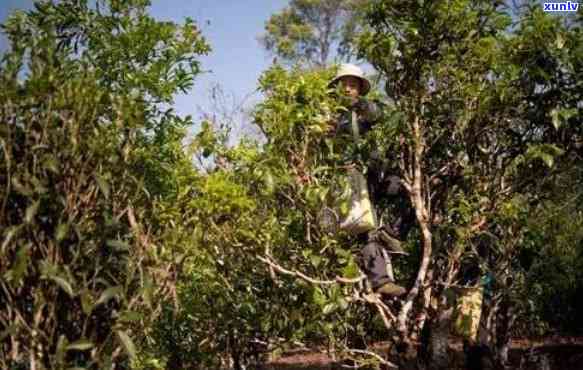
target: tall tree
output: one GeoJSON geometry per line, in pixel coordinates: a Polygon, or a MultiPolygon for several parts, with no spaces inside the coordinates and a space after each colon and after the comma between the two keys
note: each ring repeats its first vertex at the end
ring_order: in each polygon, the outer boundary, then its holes
{"type": "Polygon", "coordinates": [[[173,295],[180,254],[168,240],[160,241],[163,234],[156,204],[176,192],[167,168],[190,164],[181,154],[181,139],[189,120],[180,118],[166,108],[175,93],[189,88],[199,70],[198,57],[209,50],[195,23],[187,20],[183,25],[158,21],[147,14],[147,1],[102,1],[64,0],[36,2],[32,11],[14,13],[3,27],[11,45],[0,61],[0,147],[0,227],[2,251],[0,261],[0,368],[111,368],[114,364],[129,363],[128,358],[136,355],[141,334],[156,316],[160,303],[173,295]]]}
{"type": "MultiPolygon", "coordinates": [[[[314,76],[292,71],[292,77],[274,68],[261,80],[269,98],[258,109],[257,121],[267,138],[267,152],[280,167],[276,174],[293,174],[281,199],[292,211],[301,209],[305,220],[294,219],[290,224],[288,248],[271,252],[261,259],[271,268],[315,286],[317,301],[327,314],[361,301],[374,304],[389,330],[397,330],[400,365],[407,366],[421,358],[417,343],[423,342],[435,368],[450,368],[447,348],[449,329],[453,316],[452,299],[462,286],[476,287],[490,278],[491,299],[486,304],[485,315],[493,325],[487,324],[485,336],[501,367],[507,364],[508,345],[516,308],[513,304],[520,296],[523,268],[521,259],[529,212],[561,173],[573,166],[581,137],[581,28],[580,15],[557,19],[545,14],[537,3],[512,12],[502,4],[485,1],[455,1],[418,2],[388,1],[371,2],[367,16],[370,28],[360,36],[360,53],[388,80],[386,92],[395,104],[395,108],[371,134],[372,141],[358,148],[341,148],[342,154],[357,150],[364,155],[374,146],[401,176],[403,185],[415,210],[418,232],[412,233],[409,242],[411,256],[404,265],[396,263],[399,277],[409,282],[409,292],[399,304],[379,304],[347,288],[331,288],[335,283],[348,284],[354,281],[339,274],[354,266],[341,246],[349,240],[331,236],[316,226],[317,213],[334,195],[331,179],[341,174],[341,169],[334,166],[334,147],[323,137],[320,119],[333,106],[311,82],[314,76]],[[327,262],[315,251],[327,251],[327,262]],[[335,262],[346,263],[341,271],[335,262]]],[[[279,217],[292,217],[287,209],[280,209],[279,217]]],[[[381,214],[391,214],[381,206],[381,214]]]]}
{"type": "Polygon", "coordinates": [[[420,254],[419,267],[411,288],[400,309],[397,325],[405,349],[414,349],[410,344],[424,326],[430,327],[429,348],[435,367],[447,368],[447,323],[451,318],[450,299],[453,285],[468,279],[476,284],[480,274],[493,274],[495,282],[494,312],[498,312],[498,331],[491,336],[491,347],[502,365],[506,363],[514,288],[518,280],[516,259],[521,248],[528,205],[544,193],[544,183],[554,181],[554,175],[562,170],[556,160],[566,161],[580,137],[581,22],[579,17],[555,18],[543,13],[540,4],[532,4],[517,14],[518,23],[513,28],[509,11],[503,4],[486,1],[418,2],[413,7],[409,1],[386,1],[372,3],[368,16],[372,30],[362,36],[361,52],[387,79],[387,92],[403,115],[402,133],[406,145],[394,149],[400,153],[400,165],[403,181],[415,210],[420,231],[420,254]],[[472,259],[478,269],[475,275],[464,273],[461,267],[472,259]]]}
{"type": "Polygon", "coordinates": [[[299,62],[322,67],[334,60],[349,60],[352,56],[353,39],[356,31],[360,25],[359,21],[365,1],[361,0],[292,0],[289,5],[280,12],[275,14],[266,22],[264,35],[260,37],[260,41],[267,50],[285,62],[294,63],[299,62]]]}

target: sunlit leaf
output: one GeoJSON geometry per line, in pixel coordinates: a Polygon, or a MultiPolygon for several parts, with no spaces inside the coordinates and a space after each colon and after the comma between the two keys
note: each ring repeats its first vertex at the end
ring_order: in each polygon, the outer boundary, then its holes
{"type": "Polygon", "coordinates": [[[115,239],[111,240],[107,240],[106,244],[110,247],[111,247],[119,251],[127,251],[131,248],[130,247],[126,242],[120,240],[116,240],[115,239]]]}
{"type": "Polygon", "coordinates": [[[115,287],[110,287],[104,290],[101,294],[97,301],[95,302],[95,306],[96,306],[107,303],[108,301],[122,293],[123,291],[121,286],[113,286],[115,287]]]}
{"type": "Polygon", "coordinates": [[[120,340],[121,341],[126,352],[131,358],[135,358],[136,354],[136,348],[133,341],[125,331],[117,331],[117,334],[120,340]]]}
{"type": "Polygon", "coordinates": [[[90,341],[86,339],[82,339],[77,341],[76,341],[67,345],[67,350],[70,350],[85,351],[89,349],[93,348],[94,344],[90,341]]]}
{"type": "Polygon", "coordinates": [[[72,286],[65,278],[59,276],[53,275],[47,277],[52,280],[72,298],[75,296],[72,286]]]}
{"type": "Polygon", "coordinates": [[[95,172],[94,176],[99,188],[106,199],[108,199],[110,194],[110,187],[108,181],[101,175],[95,172]]]}
{"type": "Polygon", "coordinates": [[[33,220],[38,211],[40,203],[41,202],[37,200],[26,209],[25,218],[25,222],[27,223],[31,223],[33,220]]]}
{"type": "Polygon", "coordinates": [[[57,227],[55,234],[55,238],[57,241],[58,242],[62,241],[66,237],[69,230],[69,224],[67,223],[60,223],[57,227]]]}
{"type": "Polygon", "coordinates": [[[89,315],[93,309],[94,305],[93,298],[89,291],[88,290],[84,290],[80,295],[82,309],[85,314],[89,315]]]}

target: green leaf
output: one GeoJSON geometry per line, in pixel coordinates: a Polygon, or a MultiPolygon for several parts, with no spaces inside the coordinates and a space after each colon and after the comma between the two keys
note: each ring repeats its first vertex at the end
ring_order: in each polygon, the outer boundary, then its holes
{"type": "Polygon", "coordinates": [[[31,223],[33,220],[38,211],[40,203],[40,201],[38,200],[36,201],[26,209],[25,218],[25,222],[27,223],[31,223]]]}
{"type": "Polygon", "coordinates": [[[349,212],[349,209],[350,205],[348,200],[344,200],[340,203],[339,204],[339,211],[342,216],[346,216],[349,212]]]}
{"type": "Polygon", "coordinates": [[[559,118],[559,112],[557,109],[553,109],[550,114],[551,114],[552,123],[555,129],[559,129],[561,125],[561,121],[559,118]]]}
{"type": "Polygon", "coordinates": [[[577,108],[565,109],[559,109],[555,108],[550,112],[552,123],[555,129],[559,130],[558,129],[572,117],[576,115],[578,113],[578,109],[577,108]]]}
{"type": "Polygon", "coordinates": [[[565,44],[565,39],[561,33],[557,33],[557,35],[555,43],[556,46],[559,50],[563,48],[565,44]]]}
{"type": "Polygon", "coordinates": [[[54,275],[50,275],[52,276],[48,276],[50,280],[52,280],[58,285],[72,298],[75,296],[72,286],[67,280],[62,277],[54,275]]]}
{"type": "Polygon", "coordinates": [[[135,322],[140,321],[143,317],[142,313],[134,311],[125,311],[120,314],[119,319],[120,321],[127,322],[135,322]]]}
{"type": "Polygon", "coordinates": [[[119,251],[127,251],[131,248],[130,247],[126,242],[119,240],[115,240],[111,239],[113,240],[108,240],[106,241],[106,245],[115,249],[119,251]]]}
{"type": "Polygon", "coordinates": [[[84,314],[89,315],[93,309],[94,305],[93,298],[89,291],[88,290],[84,290],[81,294],[80,296],[81,300],[81,304],[84,314]]]}
{"type": "Polygon", "coordinates": [[[560,112],[560,116],[566,121],[575,116],[578,114],[578,108],[574,107],[576,108],[566,109],[562,109],[560,112]]]}
{"type": "Polygon", "coordinates": [[[117,331],[117,334],[125,349],[130,358],[135,358],[136,356],[136,349],[134,344],[132,340],[129,336],[125,331],[117,331]]]}
{"type": "Polygon", "coordinates": [[[69,224],[67,223],[60,223],[57,227],[55,234],[55,238],[57,242],[59,242],[63,240],[67,235],[69,230],[69,224]]]}
{"type": "Polygon", "coordinates": [[[563,150],[555,145],[549,144],[543,144],[539,145],[534,145],[529,147],[526,154],[527,158],[531,160],[537,158],[542,160],[548,167],[552,167],[554,164],[555,157],[560,156],[564,154],[564,150],[563,150]]]}
{"type": "Polygon", "coordinates": [[[315,304],[321,307],[325,304],[327,300],[326,297],[321,290],[322,289],[315,287],[317,288],[314,288],[312,297],[315,304]]]}
{"type": "Polygon", "coordinates": [[[110,192],[110,188],[108,182],[99,174],[95,173],[94,176],[100,190],[107,200],[108,199],[109,199],[110,192]]]}
{"type": "Polygon", "coordinates": [[[542,153],[541,152],[540,157],[543,161],[549,168],[553,167],[554,161],[554,157],[551,155],[547,153],[542,153]]]}
{"type": "Polygon", "coordinates": [[[122,292],[122,287],[120,286],[113,286],[115,287],[111,287],[104,290],[97,301],[96,300],[95,306],[96,306],[107,303],[110,300],[122,292]]]}
{"type": "Polygon", "coordinates": [[[336,311],[337,307],[336,303],[334,303],[332,302],[325,305],[323,309],[323,314],[327,315],[335,311],[336,311]]]}
{"type": "Polygon", "coordinates": [[[318,124],[314,124],[314,125],[309,126],[309,130],[313,132],[314,133],[318,134],[322,134],[324,132],[323,128],[319,125],[318,124]]]}
{"type": "Polygon", "coordinates": [[[274,192],[275,186],[275,182],[272,174],[268,172],[264,175],[265,187],[266,191],[268,194],[272,194],[274,192]]]}
{"type": "Polygon", "coordinates": [[[3,242],[1,247],[0,252],[4,252],[8,246],[8,245],[12,240],[18,233],[22,228],[22,225],[17,226],[11,227],[6,229],[6,235],[3,242]]]}
{"type": "Polygon", "coordinates": [[[338,307],[342,310],[346,310],[348,307],[348,301],[342,297],[340,297],[337,301],[338,307]]]}
{"type": "Polygon", "coordinates": [[[348,278],[355,278],[359,276],[360,274],[359,268],[352,258],[351,258],[346,266],[343,268],[342,273],[343,277],[348,278]]]}
{"type": "Polygon", "coordinates": [[[55,174],[58,174],[58,165],[57,160],[53,157],[52,156],[45,159],[43,165],[45,168],[55,174]]]}
{"type": "Polygon", "coordinates": [[[8,328],[1,332],[0,333],[0,342],[1,342],[7,337],[17,333],[18,326],[15,324],[10,325],[8,328]]]}
{"type": "Polygon", "coordinates": [[[85,351],[89,349],[93,348],[94,344],[90,341],[86,339],[82,339],[72,343],[67,346],[67,350],[72,350],[85,351]]]}
{"type": "Polygon", "coordinates": [[[141,293],[143,298],[146,304],[150,307],[152,306],[153,302],[153,296],[154,286],[152,280],[150,276],[146,276],[144,279],[143,288],[142,286],[141,293]]]}
{"type": "Polygon", "coordinates": [[[317,255],[311,255],[310,257],[310,261],[313,266],[317,268],[321,263],[322,261],[322,257],[317,255]]]}
{"type": "Polygon", "coordinates": [[[68,342],[66,337],[64,335],[60,335],[57,343],[56,354],[55,352],[56,362],[57,366],[61,367],[64,362],[66,351],[66,347],[68,342]]]}
{"type": "Polygon", "coordinates": [[[12,268],[6,272],[5,276],[6,280],[11,281],[18,282],[21,280],[27,269],[29,262],[28,246],[21,246],[16,254],[16,259],[14,263],[12,268]]]}
{"type": "Polygon", "coordinates": [[[24,186],[19,180],[16,176],[13,176],[11,180],[12,185],[17,192],[25,196],[31,196],[32,192],[28,186],[24,186]]]}

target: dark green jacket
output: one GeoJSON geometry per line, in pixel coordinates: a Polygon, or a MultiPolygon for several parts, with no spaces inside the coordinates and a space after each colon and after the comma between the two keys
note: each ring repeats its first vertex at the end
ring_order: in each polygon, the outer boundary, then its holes
{"type": "Polygon", "coordinates": [[[336,136],[348,136],[352,137],[352,111],[356,112],[357,117],[357,121],[360,137],[364,135],[378,122],[382,115],[382,108],[380,103],[368,100],[364,98],[360,98],[349,110],[343,112],[338,119],[336,129],[336,136]]]}

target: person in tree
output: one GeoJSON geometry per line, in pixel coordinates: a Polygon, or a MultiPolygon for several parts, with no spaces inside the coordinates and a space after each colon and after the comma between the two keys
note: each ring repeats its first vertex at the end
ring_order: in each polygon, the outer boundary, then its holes
{"type": "MultiPolygon", "coordinates": [[[[330,133],[336,141],[358,140],[359,136],[366,134],[382,117],[383,109],[380,103],[367,99],[366,96],[370,89],[370,83],[358,66],[351,64],[342,64],[339,69],[336,76],[330,83],[330,87],[340,87],[346,110],[339,114],[337,118],[331,122],[330,133]]],[[[393,253],[403,253],[399,240],[407,233],[409,222],[404,222],[404,217],[400,215],[391,227],[385,225],[366,232],[359,233],[358,237],[365,247],[361,248],[360,258],[361,266],[370,282],[374,292],[388,296],[399,296],[405,294],[406,290],[395,283],[387,271],[387,264],[383,251],[383,245],[387,246],[393,253]]],[[[394,176],[388,176],[384,173],[379,154],[375,153],[370,153],[367,165],[367,172],[369,191],[372,196],[373,203],[384,194],[395,196],[401,194],[399,179],[394,176]]],[[[349,166],[354,164],[355,158],[347,159],[349,166]]]]}

